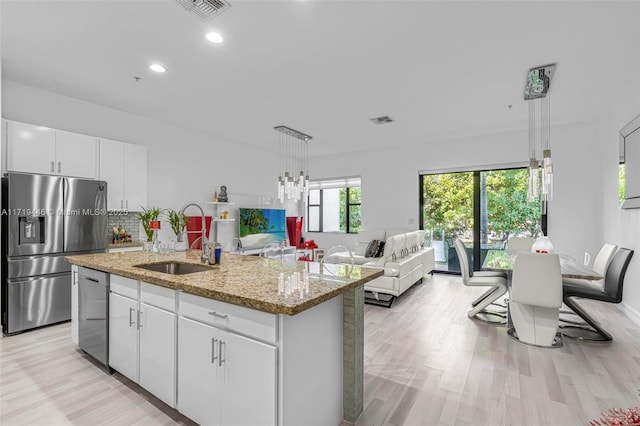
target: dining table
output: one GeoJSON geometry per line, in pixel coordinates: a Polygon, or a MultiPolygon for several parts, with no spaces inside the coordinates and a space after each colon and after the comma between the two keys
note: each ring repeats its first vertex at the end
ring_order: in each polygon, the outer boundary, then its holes
{"type": "MultiPolygon", "coordinates": [[[[562,278],[570,278],[590,280],[599,280],[603,278],[602,276],[588,266],[579,261],[573,256],[566,254],[558,254],[560,262],[562,278]]],[[[505,250],[489,249],[482,265],[482,270],[489,271],[506,272],[509,278],[512,273],[516,255],[510,254],[505,250]]]]}
{"type": "MultiPolygon", "coordinates": [[[[512,276],[516,254],[510,254],[505,250],[489,249],[482,265],[482,270],[489,271],[504,272],[507,276],[507,289],[511,289],[512,276]]],[[[566,254],[558,254],[559,256],[562,277],[589,280],[599,280],[603,278],[602,276],[588,266],[577,260],[574,256],[566,254]]],[[[507,335],[514,339],[519,341],[511,320],[508,302],[505,300],[507,308],[507,335]]],[[[551,347],[558,347],[562,346],[562,340],[559,333],[551,347]]]]}

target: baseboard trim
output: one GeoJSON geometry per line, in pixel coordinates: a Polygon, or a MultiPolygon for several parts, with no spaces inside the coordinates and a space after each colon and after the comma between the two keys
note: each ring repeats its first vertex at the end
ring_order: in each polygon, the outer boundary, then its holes
{"type": "Polygon", "coordinates": [[[640,312],[639,312],[628,304],[624,302],[621,302],[619,306],[622,312],[638,326],[640,327],[640,312]]]}

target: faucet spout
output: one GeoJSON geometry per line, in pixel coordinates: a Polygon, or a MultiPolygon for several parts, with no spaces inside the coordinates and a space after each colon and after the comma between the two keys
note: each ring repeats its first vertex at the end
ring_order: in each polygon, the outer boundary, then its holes
{"type": "Polygon", "coordinates": [[[180,210],[180,214],[183,214],[188,207],[192,206],[197,207],[200,211],[202,218],[202,229],[201,244],[202,250],[201,259],[201,263],[209,263],[211,256],[207,243],[206,232],[206,221],[205,214],[203,208],[199,204],[195,203],[188,203],[180,210]]]}

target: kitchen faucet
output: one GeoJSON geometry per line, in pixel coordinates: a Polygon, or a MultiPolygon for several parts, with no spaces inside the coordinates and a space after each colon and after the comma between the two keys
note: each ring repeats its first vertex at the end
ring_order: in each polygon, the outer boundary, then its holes
{"type": "Polygon", "coordinates": [[[180,217],[188,207],[192,206],[196,207],[200,210],[202,218],[202,228],[201,245],[202,249],[201,254],[201,263],[205,264],[210,263],[211,255],[210,248],[207,244],[206,231],[206,220],[204,211],[200,205],[196,203],[189,203],[184,206],[180,211],[180,217]]]}

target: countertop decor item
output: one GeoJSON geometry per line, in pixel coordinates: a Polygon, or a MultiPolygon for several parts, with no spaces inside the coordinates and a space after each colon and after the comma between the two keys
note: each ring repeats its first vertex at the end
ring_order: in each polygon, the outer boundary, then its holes
{"type": "Polygon", "coordinates": [[[535,253],[546,254],[553,252],[554,247],[548,236],[542,236],[537,238],[531,248],[531,251],[535,253]]]}
{"type": "Polygon", "coordinates": [[[188,218],[184,212],[179,212],[172,209],[168,209],[167,215],[170,225],[176,237],[176,243],[175,250],[180,251],[186,250],[187,246],[184,236],[188,218]]]}
{"type": "Polygon", "coordinates": [[[220,188],[220,192],[217,196],[217,202],[228,202],[227,187],[223,185],[220,188]]]}
{"type": "Polygon", "coordinates": [[[154,230],[150,228],[150,223],[158,220],[164,211],[165,210],[158,207],[151,207],[147,209],[142,206],[142,211],[138,213],[138,217],[142,223],[144,229],[147,236],[147,241],[150,242],[153,240],[154,230]]]}

